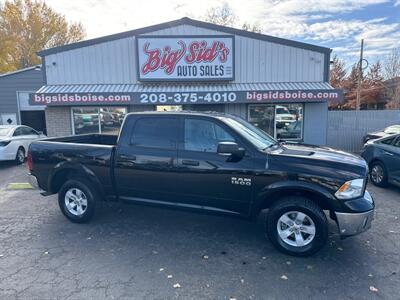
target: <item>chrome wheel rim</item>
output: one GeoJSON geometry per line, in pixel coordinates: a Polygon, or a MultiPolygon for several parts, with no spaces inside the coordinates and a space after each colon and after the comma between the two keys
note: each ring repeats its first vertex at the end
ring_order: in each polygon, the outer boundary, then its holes
{"type": "Polygon", "coordinates": [[[379,165],[374,165],[371,171],[371,178],[373,182],[377,183],[381,183],[383,181],[384,173],[383,168],[379,165]]]}
{"type": "Polygon", "coordinates": [[[65,205],[68,212],[76,216],[80,216],[84,214],[86,212],[87,208],[87,198],[84,192],[81,190],[77,188],[71,188],[66,192],[65,197],[65,205]]]}
{"type": "Polygon", "coordinates": [[[303,247],[311,243],[315,237],[316,229],[315,225],[313,221],[309,216],[302,212],[296,211],[290,211],[285,213],[278,219],[277,226],[277,230],[279,238],[286,244],[295,247],[303,247]]]}

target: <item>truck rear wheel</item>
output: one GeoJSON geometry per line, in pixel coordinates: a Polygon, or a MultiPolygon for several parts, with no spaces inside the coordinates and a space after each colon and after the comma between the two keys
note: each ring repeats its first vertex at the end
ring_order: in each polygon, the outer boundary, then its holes
{"type": "Polygon", "coordinates": [[[279,200],[268,210],[266,231],[267,230],[268,236],[274,246],[280,251],[287,254],[295,256],[309,256],[320,250],[326,243],[328,235],[328,223],[325,215],[319,206],[307,198],[296,196],[290,196],[279,200]]]}
{"type": "Polygon", "coordinates": [[[84,223],[89,221],[93,217],[95,210],[96,206],[96,202],[99,198],[97,193],[90,182],[84,179],[75,180],[71,179],[64,183],[60,189],[58,195],[58,200],[60,208],[63,214],[71,221],[77,223],[84,223]]]}

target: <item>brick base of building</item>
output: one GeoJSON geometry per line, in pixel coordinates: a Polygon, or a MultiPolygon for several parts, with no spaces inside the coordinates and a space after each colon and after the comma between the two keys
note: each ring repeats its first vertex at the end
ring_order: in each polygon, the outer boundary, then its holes
{"type": "Polygon", "coordinates": [[[45,110],[47,135],[50,137],[54,137],[72,135],[71,111],[69,107],[47,107],[45,110]]]}

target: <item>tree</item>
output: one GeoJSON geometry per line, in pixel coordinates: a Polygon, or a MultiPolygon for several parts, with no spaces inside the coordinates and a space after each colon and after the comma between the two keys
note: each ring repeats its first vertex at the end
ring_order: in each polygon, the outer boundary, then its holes
{"type": "MultiPolygon", "coordinates": [[[[346,77],[346,74],[345,65],[344,61],[340,59],[335,55],[332,62],[330,70],[330,83],[334,88],[339,89],[343,89],[346,77]]],[[[339,109],[341,105],[341,103],[333,102],[329,102],[329,109],[339,109]]]]}
{"type": "Polygon", "coordinates": [[[383,66],[384,76],[387,81],[388,80],[396,77],[400,77],[400,48],[396,48],[391,51],[391,52],[386,58],[384,62],[384,68],[383,66]]]}
{"type": "Polygon", "coordinates": [[[400,109],[400,48],[395,48],[387,57],[384,63],[384,76],[386,80],[385,83],[385,92],[388,102],[386,107],[392,109],[400,109]]]}
{"type": "Polygon", "coordinates": [[[239,19],[227,2],[223,2],[222,6],[218,6],[212,7],[207,10],[206,14],[203,18],[205,21],[219,25],[226,26],[235,27],[240,27],[244,30],[260,33],[262,32],[262,28],[258,22],[252,24],[249,22],[244,22],[241,26],[237,26],[239,22],[239,19]]]}
{"type": "MultiPolygon", "coordinates": [[[[370,67],[366,75],[362,77],[361,83],[360,106],[363,109],[374,109],[383,108],[385,103],[383,95],[384,89],[382,71],[380,62],[378,61],[370,67]]],[[[344,109],[356,109],[358,81],[359,69],[357,64],[354,64],[349,75],[344,81],[343,87],[345,92],[345,102],[343,106],[344,109]]]]}
{"type": "Polygon", "coordinates": [[[256,22],[256,23],[251,24],[247,22],[244,22],[242,25],[242,29],[248,31],[259,33],[262,33],[262,28],[260,24],[256,22]]]}
{"type": "Polygon", "coordinates": [[[353,64],[350,73],[343,82],[342,88],[344,89],[344,101],[343,108],[346,109],[355,109],[357,90],[357,86],[359,71],[357,64],[353,64]]]}
{"type": "Polygon", "coordinates": [[[205,20],[208,22],[224,26],[229,26],[233,27],[237,21],[238,19],[229,4],[225,2],[219,7],[211,7],[206,13],[205,20]]]}
{"type": "Polygon", "coordinates": [[[40,63],[40,59],[35,53],[43,49],[62,45],[82,40],[85,36],[84,29],[80,23],[69,24],[64,16],[54,11],[47,4],[42,1],[30,0],[15,0],[11,1],[6,1],[3,6],[0,6],[0,73],[15,70],[40,63]]]}
{"type": "Polygon", "coordinates": [[[376,109],[384,107],[385,101],[383,97],[384,88],[382,71],[381,64],[379,60],[370,67],[365,79],[363,82],[363,87],[361,95],[361,105],[367,108],[371,109],[376,109]]]}
{"type": "Polygon", "coordinates": [[[330,84],[334,87],[339,89],[343,88],[344,83],[346,78],[346,74],[345,65],[344,61],[339,58],[338,58],[336,54],[333,58],[332,65],[330,69],[330,84]]]}

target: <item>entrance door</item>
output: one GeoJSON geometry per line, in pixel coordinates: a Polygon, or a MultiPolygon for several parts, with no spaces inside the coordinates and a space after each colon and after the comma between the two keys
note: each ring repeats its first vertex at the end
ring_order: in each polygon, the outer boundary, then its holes
{"type": "Polygon", "coordinates": [[[40,131],[46,134],[46,130],[45,113],[44,111],[21,111],[21,124],[24,125],[28,126],[38,131],[40,131]]]}
{"type": "Polygon", "coordinates": [[[178,153],[178,163],[179,171],[177,174],[178,187],[180,195],[178,201],[215,210],[224,210],[244,214],[248,213],[252,192],[251,182],[252,178],[251,173],[246,171],[252,169],[253,162],[249,154],[238,161],[232,161],[226,156],[217,153],[218,142],[229,141],[237,142],[241,147],[240,142],[234,132],[224,124],[208,118],[194,117],[188,117],[184,119],[183,132],[183,143],[180,147],[178,153]]]}
{"type": "Polygon", "coordinates": [[[127,129],[120,138],[116,155],[115,174],[115,180],[119,195],[123,198],[140,198],[142,199],[172,202],[176,199],[176,179],[175,175],[177,155],[178,117],[174,116],[150,116],[129,117],[129,123],[125,125],[127,129]]]}

